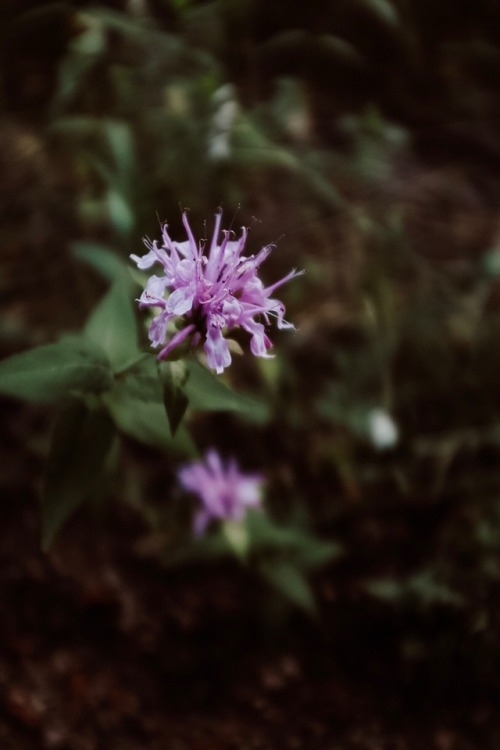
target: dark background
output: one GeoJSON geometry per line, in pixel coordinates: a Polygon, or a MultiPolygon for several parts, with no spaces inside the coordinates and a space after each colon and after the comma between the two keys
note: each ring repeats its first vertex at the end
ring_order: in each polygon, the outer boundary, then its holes
{"type": "Polygon", "coordinates": [[[39,489],[54,410],[2,398],[0,556],[0,737],[2,748],[113,749],[251,748],[468,750],[498,748],[500,517],[499,186],[500,5],[493,0],[328,0],[300,3],[271,0],[137,0],[102,3],[3,1],[0,10],[0,285],[2,305],[0,348],[4,357],[80,327],[106,285],[73,251],[94,243],[127,258],[145,234],[158,237],[158,217],[169,220],[172,235],[183,239],[179,206],[188,206],[197,235],[221,203],[228,221],[251,225],[253,247],[281,238],[263,272],[269,283],[295,266],[308,272],[281,292],[297,332],[274,337],[276,358],[269,363],[238,357],[229,374],[232,384],[266,401],[267,417],[258,424],[219,414],[193,414],[189,424],[198,447],[214,446],[268,477],[268,508],[278,520],[302,514],[319,537],[342,545],[343,555],[311,576],[319,614],[312,619],[281,597],[252,569],[215,556],[173,568],[164,566],[175,523],[190,523],[175,490],[174,474],[181,458],[124,438],[114,482],[106,504],[78,511],[47,554],[40,553],[39,489]],[[369,425],[374,408],[383,411],[397,427],[398,441],[385,447],[369,425]]]}

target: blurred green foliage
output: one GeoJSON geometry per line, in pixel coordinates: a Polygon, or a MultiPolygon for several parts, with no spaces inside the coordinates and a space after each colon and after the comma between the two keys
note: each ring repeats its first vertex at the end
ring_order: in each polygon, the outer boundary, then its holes
{"type": "MultiPolygon", "coordinates": [[[[269,475],[272,509],[281,518],[298,502],[320,536],[342,543],[356,594],[405,611],[452,609],[471,639],[480,632],[485,653],[500,653],[497,625],[500,610],[494,596],[500,574],[500,397],[498,197],[500,188],[500,143],[497,126],[500,71],[500,6],[490,0],[348,0],[299,3],[228,0],[156,0],[36,3],[27,1],[2,3],[2,115],[17,128],[17,162],[3,174],[6,187],[32,216],[35,204],[60,236],[56,263],[63,263],[63,278],[78,278],[80,324],[100,293],[98,277],[82,282],[84,259],[109,280],[116,277],[117,260],[138,249],[141,234],[159,235],[158,220],[170,220],[172,235],[181,237],[179,205],[189,206],[197,229],[223,203],[229,217],[241,202],[240,223],[251,224],[253,247],[281,238],[266,270],[271,280],[295,265],[309,273],[284,291],[289,319],[298,325],[298,333],[278,337],[274,361],[239,359],[231,369],[232,385],[255,399],[247,402],[222,383],[205,390],[195,364],[187,384],[192,405],[216,413],[191,418],[193,433],[199,444],[218,444],[269,475]],[[59,211],[46,202],[42,173],[53,174],[52,196],[68,198],[59,211]],[[254,417],[243,422],[219,412],[227,407],[254,417]],[[38,187],[32,196],[25,187],[34,181],[38,187]],[[62,207],[70,204],[69,228],[62,207]]],[[[148,374],[138,362],[134,380],[119,380],[102,400],[122,432],[171,450],[170,434],[158,391],[145,397],[148,374]]],[[[44,306],[57,310],[57,328],[67,329],[65,310],[76,302],[59,296],[60,283],[32,281],[23,274],[24,308],[8,307],[2,337],[9,349],[13,329],[25,344],[45,339],[32,333],[36,295],[45,294],[44,306]]],[[[5,272],[15,295],[21,275],[15,270],[34,252],[30,222],[4,232],[5,272]]],[[[140,343],[120,339],[119,328],[131,311],[123,308],[106,348],[115,373],[132,360],[140,343]]],[[[283,562],[271,568],[275,584],[310,610],[302,579],[283,562]]],[[[97,344],[109,295],[87,322],[86,339],[97,344]]],[[[194,449],[185,433],[177,438],[185,455],[194,449]]],[[[169,421],[175,426],[182,406],[177,403],[169,421]]],[[[115,281],[108,295],[125,294],[115,281]]]]}

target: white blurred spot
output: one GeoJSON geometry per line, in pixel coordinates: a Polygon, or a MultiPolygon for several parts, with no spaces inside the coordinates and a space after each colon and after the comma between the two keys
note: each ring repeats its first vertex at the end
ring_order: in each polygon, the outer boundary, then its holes
{"type": "Polygon", "coordinates": [[[383,409],[378,407],[371,410],[368,414],[368,434],[372,443],[377,449],[382,450],[390,449],[396,445],[399,439],[399,431],[397,425],[389,414],[383,409]]]}
{"type": "Polygon", "coordinates": [[[230,155],[230,140],[231,134],[234,124],[239,112],[239,105],[235,96],[235,88],[230,84],[225,84],[215,91],[212,98],[215,109],[211,122],[210,132],[208,142],[208,156],[215,161],[228,159],[230,155]]]}

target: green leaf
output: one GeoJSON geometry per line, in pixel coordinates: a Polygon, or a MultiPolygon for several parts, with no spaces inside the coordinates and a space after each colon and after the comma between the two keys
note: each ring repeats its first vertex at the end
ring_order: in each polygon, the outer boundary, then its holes
{"type": "Polygon", "coordinates": [[[104,353],[92,344],[79,337],[73,336],[64,338],[56,343],[40,346],[4,360],[0,364],[0,393],[39,402],[51,402],[74,392],[87,393],[99,393],[110,389],[114,382],[109,361],[104,353]]]}
{"type": "Polygon", "coordinates": [[[332,64],[336,63],[344,63],[348,65],[360,68],[365,67],[366,63],[359,50],[350,43],[340,37],[329,34],[324,34],[316,36],[313,42],[319,51],[331,58],[330,61],[332,64]]]}
{"type": "Polygon", "coordinates": [[[131,299],[130,282],[126,284],[124,279],[118,278],[112,285],[92,313],[84,328],[84,334],[91,341],[102,348],[107,354],[114,371],[118,371],[137,358],[141,353],[137,344],[137,325],[131,299]]]}
{"type": "Polygon", "coordinates": [[[127,236],[133,230],[135,223],[135,216],[130,202],[123,192],[114,187],[110,187],[107,192],[107,207],[110,221],[117,233],[123,236],[127,236]]]}
{"type": "Polygon", "coordinates": [[[257,553],[261,552],[279,554],[298,567],[309,570],[323,565],[340,556],[343,551],[341,545],[335,542],[323,540],[317,537],[304,525],[284,525],[275,523],[266,513],[249,510],[246,517],[246,523],[251,549],[257,553]]]}
{"type": "MultiPolygon", "coordinates": [[[[145,16],[140,19],[131,17],[131,15],[102,7],[93,7],[88,14],[99,20],[108,29],[123,37],[127,44],[145,48],[149,55],[154,48],[156,60],[165,60],[170,63],[179,60],[186,65],[186,61],[204,68],[209,66],[210,72],[216,63],[212,56],[201,49],[190,45],[186,45],[179,35],[167,33],[151,20],[145,16]]],[[[213,13],[209,13],[209,18],[213,18],[213,13]]]]}
{"type": "Polygon", "coordinates": [[[263,421],[267,415],[267,410],[263,403],[235,393],[218,377],[194,360],[188,361],[173,361],[163,362],[159,367],[155,356],[144,355],[144,358],[126,372],[127,389],[132,397],[145,401],[154,401],[160,404],[165,400],[164,381],[173,378],[175,387],[183,391],[190,407],[205,411],[237,411],[257,421],[263,421]]]}
{"type": "Polygon", "coordinates": [[[103,124],[104,131],[120,178],[123,182],[123,186],[128,186],[134,173],[135,165],[135,160],[134,147],[131,130],[128,123],[113,119],[108,119],[103,124]]]}
{"type": "Polygon", "coordinates": [[[100,22],[87,14],[78,14],[72,22],[82,29],[79,34],[74,37],[68,46],[68,53],[60,62],[58,68],[58,80],[53,102],[53,107],[56,112],[65,108],[74,97],[78,95],[87,82],[88,76],[98,60],[105,54],[107,47],[107,39],[105,30],[100,22]]]}
{"type": "Polygon", "coordinates": [[[323,163],[325,159],[324,153],[318,156],[313,164],[311,158],[298,157],[293,151],[268,138],[262,131],[257,123],[252,122],[251,118],[240,117],[233,131],[235,142],[233,150],[233,157],[235,164],[245,166],[252,164],[253,168],[278,167],[289,170],[291,174],[296,174],[313,192],[318,198],[333,208],[338,209],[343,207],[344,201],[340,193],[327,176],[322,173],[323,163]]]}
{"type": "Polygon", "coordinates": [[[120,375],[126,385],[126,389],[129,397],[135,399],[146,402],[154,402],[157,404],[163,404],[163,393],[162,384],[160,380],[156,358],[154,355],[144,353],[138,361],[120,375]]]}
{"type": "Polygon", "coordinates": [[[221,531],[227,542],[230,549],[236,557],[245,562],[246,562],[249,553],[250,541],[247,527],[245,523],[240,521],[235,521],[227,520],[222,523],[221,531]]]}
{"type": "Polygon", "coordinates": [[[399,14],[394,4],[388,0],[356,0],[358,5],[364,8],[375,18],[392,31],[396,31],[400,29],[401,24],[399,14]]]}
{"type": "Polygon", "coordinates": [[[500,275],[500,248],[493,248],[486,253],[483,257],[481,263],[482,269],[486,276],[494,278],[498,278],[500,275]]]}
{"type": "Polygon", "coordinates": [[[419,573],[409,578],[407,584],[409,592],[415,596],[425,605],[439,604],[443,605],[460,606],[464,604],[464,599],[461,594],[451,589],[447,583],[440,581],[436,574],[430,570],[423,570],[419,573]]]}
{"type": "Polygon", "coordinates": [[[107,246],[99,243],[80,241],[76,241],[70,246],[75,257],[91,266],[95,270],[104,278],[112,282],[118,279],[123,279],[125,283],[129,283],[132,277],[127,266],[120,257],[107,246]]]}
{"type": "Polygon", "coordinates": [[[376,598],[389,602],[394,602],[401,598],[405,592],[404,583],[393,579],[376,579],[370,581],[365,584],[365,587],[369,594],[376,598]]]}
{"type": "Polygon", "coordinates": [[[85,501],[95,496],[105,479],[107,460],[111,453],[116,432],[113,423],[106,412],[102,410],[89,410],[82,401],[73,400],[62,408],[55,423],[43,487],[42,502],[42,545],[44,550],[48,549],[59,530],[76,508],[85,501]]]}
{"type": "Polygon", "coordinates": [[[263,561],[260,565],[260,572],[267,582],[272,586],[286,599],[305,611],[310,615],[316,615],[316,606],[313,594],[311,588],[305,575],[300,569],[291,563],[279,560],[273,560],[271,561],[263,561]]]}
{"type": "Polygon", "coordinates": [[[129,15],[102,7],[96,7],[91,10],[91,17],[98,19],[109,29],[114,31],[128,38],[132,41],[143,44],[152,41],[153,38],[158,39],[163,36],[157,29],[150,24],[142,23],[138,23],[136,19],[132,19],[129,15]]]}
{"type": "Polygon", "coordinates": [[[223,381],[197,362],[193,360],[187,364],[189,376],[184,387],[184,391],[189,400],[190,407],[205,411],[235,411],[240,413],[253,421],[261,423],[267,419],[268,411],[264,403],[238,394],[225,385],[223,381]]]}
{"type": "Polygon", "coordinates": [[[183,389],[188,376],[185,363],[181,361],[175,361],[173,362],[163,362],[158,364],[158,370],[159,376],[163,389],[163,401],[169,423],[172,436],[174,436],[179,426],[186,411],[189,401],[183,389]]]}
{"type": "Polygon", "coordinates": [[[113,391],[104,397],[104,401],[113,419],[120,430],[138,441],[154,447],[174,452],[187,457],[196,456],[197,452],[189,433],[180,426],[174,439],[171,434],[163,403],[148,402],[141,399],[135,398],[126,379],[122,381],[117,383],[113,391]]]}
{"type": "Polygon", "coordinates": [[[463,597],[458,592],[454,591],[445,583],[438,580],[434,572],[427,570],[422,570],[416,575],[399,580],[389,579],[375,579],[365,583],[365,589],[374,597],[394,604],[409,600],[416,600],[423,606],[441,605],[460,606],[464,603],[463,597]]]}
{"type": "Polygon", "coordinates": [[[97,57],[105,53],[107,46],[107,39],[104,28],[99,21],[87,14],[84,13],[77,15],[78,21],[85,29],[70,41],[70,50],[78,56],[89,57],[97,57]]]}

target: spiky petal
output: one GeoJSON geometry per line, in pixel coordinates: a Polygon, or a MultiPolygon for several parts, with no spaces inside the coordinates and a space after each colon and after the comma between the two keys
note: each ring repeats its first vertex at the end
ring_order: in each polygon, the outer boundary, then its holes
{"type": "Polygon", "coordinates": [[[242,473],[234,459],[224,462],[215,449],[210,449],[203,460],[193,462],[182,467],[178,473],[178,479],[181,486],[198,498],[200,505],[194,520],[194,530],[197,535],[201,535],[212,520],[221,520],[242,521],[248,508],[261,506],[261,494],[263,481],[260,475],[242,473]]]}
{"type": "Polygon", "coordinates": [[[160,308],[149,327],[149,337],[153,347],[160,348],[159,359],[165,359],[175,346],[188,339],[193,345],[203,339],[208,365],[219,374],[231,364],[231,356],[225,334],[236,328],[242,328],[250,334],[250,349],[255,356],[268,357],[272,343],[264,328],[270,324],[270,317],[276,317],[278,328],[294,328],[284,319],[285,309],[281,302],[271,296],[277,288],[301,273],[294,270],[272,285],[265,287],[258,275],[259,268],[272,250],[272,245],[264,246],[257,255],[243,256],[248,233],[244,227],[239,239],[234,239],[231,231],[223,230],[220,243],[220,228],[222,215],[220,211],[216,214],[213,236],[207,253],[204,242],[196,242],[185,211],[182,218],[188,239],[182,242],[175,242],[169,237],[167,224],[162,226],[162,246],[156,241],[144,240],[148,251],[144,256],[130,255],[140,269],[147,269],[158,263],[163,267],[163,275],[151,275],[139,300],[140,308],[160,308]],[[181,320],[180,330],[171,334],[169,323],[176,318],[181,320]]]}

